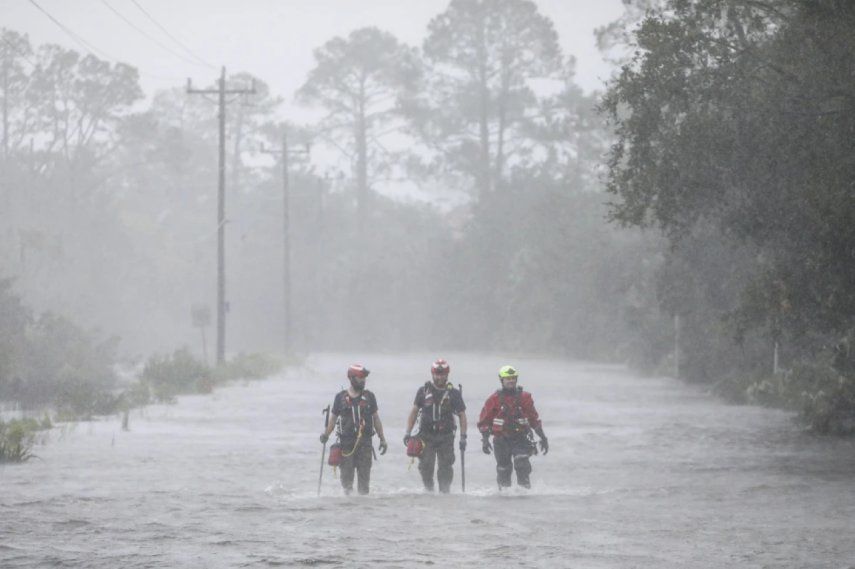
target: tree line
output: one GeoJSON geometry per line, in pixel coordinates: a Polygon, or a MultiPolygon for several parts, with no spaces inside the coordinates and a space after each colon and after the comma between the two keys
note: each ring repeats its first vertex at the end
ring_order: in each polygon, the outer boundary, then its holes
{"type": "Polygon", "coordinates": [[[836,0],[758,2],[743,0],[673,0],[650,4],[634,36],[635,53],[609,88],[603,103],[617,130],[618,139],[610,154],[608,190],[617,198],[611,216],[626,226],[658,227],[671,244],[658,278],[658,295],[662,308],[682,318],[685,372],[695,380],[716,383],[723,389],[756,400],[802,408],[817,431],[855,432],[855,395],[853,337],[855,276],[852,192],[855,120],[853,63],[855,59],[855,4],[836,0]]]}
{"type": "MultiPolygon", "coordinates": [[[[292,144],[309,152],[292,160],[292,265],[295,349],[470,349],[550,352],[588,359],[617,360],[659,372],[678,363],[682,375],[744,399],[802,406],[820,430],[844,429],[852,408],[849,202],[851,110],[852,9],[845,1],[651,0],[627,2],[626,16],[599,31],[601,45],[623,63],[604,94],[586,93],[573,81],[573,57],[562,52],[556,27],[530,0],[454,0],[429,22],[422,46],[409,46],[388,33],[369,26],[330,40],[314,51],[314,65],[294,98],[324,114],[313,124],[286,124],[275,117],[282,100],[260,78],[237,72],[228,81],[256,84],[258,94],[233,102],[228,115],[228,263],[229,339],[231,349],[281,350],[281,165],[259,159],[260,144],[277,145],[286,131],[292,144]],[[680,362],[674,362],[675,315],[680,323],[680,362]]],[[[216,116],[212,105],[177,88],[143,99],[135,68],[54,46],[31,46],[26,37],[5,29],[0,48],[10,80],[3,85],[2,272],[14,277],[5,298],[71,317],[83,329],[118,335],[126,353],[199,346],[188,312],[193,304],[214,302],[216,116]]]]}

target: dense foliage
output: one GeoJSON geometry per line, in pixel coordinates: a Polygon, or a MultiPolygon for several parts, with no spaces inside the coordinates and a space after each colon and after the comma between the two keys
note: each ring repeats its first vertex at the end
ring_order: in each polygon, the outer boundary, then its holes
{"type": "Polygon", "coordinates": [[[845,414],[851,430],[855,408],[849,393],[854,380],[850,343],[855,325],[855,264],[853,260],[855,205],[851,199],[855,149],[855,77],[851,72],[855,59],[855,4],[841,0],[758,2],[735,0],[673,0],[644,20],[635,35],[639,51],[610,88],[605,105],[618,127],[619,139],[611,154],[609,190],[620,198],[612,212],[615,218],[628,225],[655,225],[663,229],[672,242],[660,293],[667,310],[684,316],[686,373],[699,380],[734,382],[734,375],[753,378],[749,386],[752,397],[774,384],[792,382],[790,403],[801,399],[813,424],[821,431],[844,430],[845,414]],[[794,373],[781,378],[760,379],[771,375],[775,343],[794,373]]]}

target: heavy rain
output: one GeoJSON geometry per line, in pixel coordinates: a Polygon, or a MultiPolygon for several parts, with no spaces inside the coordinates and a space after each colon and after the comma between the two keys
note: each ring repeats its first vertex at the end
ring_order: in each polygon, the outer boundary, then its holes
{"type": "Polygon", "coordinates": [[[848,0],[362,0],[184,0],[0,0],[0,567],[578,567],[582,568],[853,567],[855,500],[855,3],[848,0]]]}

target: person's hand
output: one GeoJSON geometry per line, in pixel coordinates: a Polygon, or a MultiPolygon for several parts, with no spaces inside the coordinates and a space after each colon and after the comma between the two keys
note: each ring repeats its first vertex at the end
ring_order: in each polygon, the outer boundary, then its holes
{"type": "Polygon", "coordinates": [[[461,452],[465,452],[467,445],[467,435],[465,434],[461,434],[460,437],[459,444],[459,448],[461,452]]]}
{"type": "Polygon", "coordinates": [[[484,436],[482,440],[482,450],[484,454],[490,454],[492,450],[492,446],[489,439],[489,436],[484,436]]]}
{"type": "Polygon", "coordinates": [[[323,445],[324,444],[329,440],[329,435],[326,433],[322,433],[320,436],[320,441],[323,445]]]}
{"type": "Polygon", "coordinates": [[[541,451],[544,455],[548,454],[549,448],[548,440],[546,437],[542,437],[539,442],[540,444],[541,451]]]}
{"type": "Polygon", "coordinates": [[[403,442],[405,446],[407,446],[410,439],[411,439],[411,435],[409,434],[405,434],[403,438],[403,442]]]}
{"type": "Polygon", "coordinates": [[[388,448],[388,446],[385,440],[386,439],[381,439],[381,440],[378,447],[380,455],[384,455],[386,452],[388,448]]]}

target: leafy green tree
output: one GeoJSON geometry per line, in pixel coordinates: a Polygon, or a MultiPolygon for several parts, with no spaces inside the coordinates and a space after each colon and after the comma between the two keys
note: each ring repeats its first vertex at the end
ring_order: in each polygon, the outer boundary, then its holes
{"type": "MultiPolygon", "coordinates": [[[[855,153],[851,96],[855,82],[849,70],[855,60],[855,5],[837,0],[770,3],[733,0],[675,1],[645,19],[636,35],[639,51],[610,88],[605,104],[618,128],[618,141],[611,154],[609,188],[618,198],[612,213],[622,223],[662,227],[675,246],[673,267],[684,266],[665,280],[688,293],[670,298],[673,310],[684,312],[699,306],[708,324],[696,328],[697,339],[734,337],[745,359],[732,346],[725,360],[743,372],[770,368],[773,342],[785,342],[791,359],[823,360],[830,346],[836,346],[838,370],[848,369],[851,351],[846,347],[855,325],[855,266],[850,257],[855,209],[847,197],[855,170],[851,158],[855,153]]],[[[729,371],[710,364],[697,369],[711,381],[729,371]]],[[[687,357],[696,359],[709,346],[698,340],[687,357]]]]}

